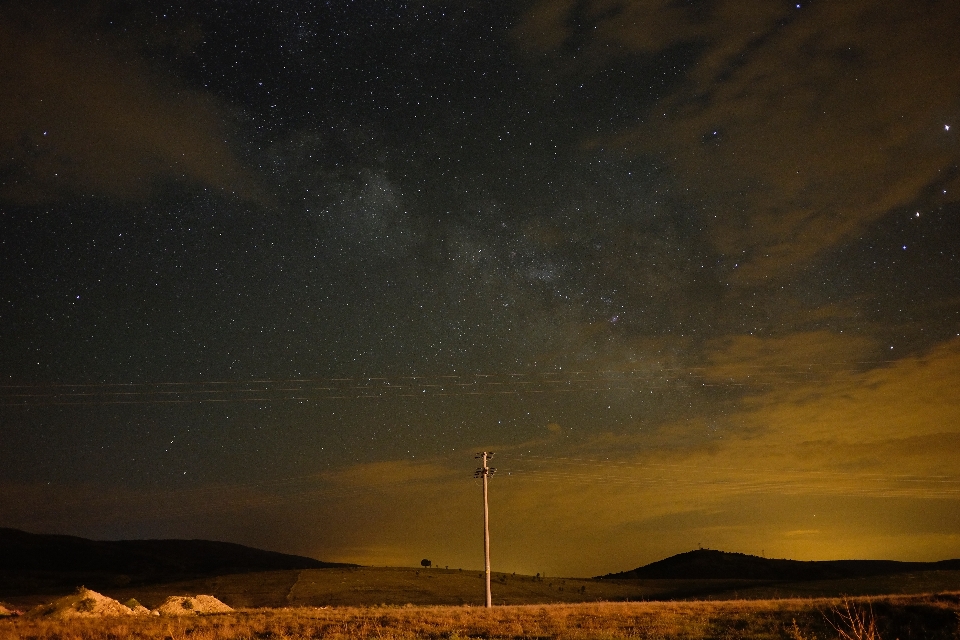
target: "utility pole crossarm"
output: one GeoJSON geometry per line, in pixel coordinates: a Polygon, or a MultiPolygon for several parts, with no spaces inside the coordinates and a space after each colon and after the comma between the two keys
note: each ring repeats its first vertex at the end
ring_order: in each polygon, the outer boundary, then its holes
{"type": "Polygon", "coordinates": [[[489,467],[488,464],[489,459],[495,454],[485,451],[477,454],[475,458],[481,460],[482,466],[475,471],[474,478],[482,478],[483,490],[484,524],[484,542],[486,595],[485,606],[488,608],[492,607],[491,578],[489,532],[488,486],[488,479],[495,473],[496,469],[489,467]]]}

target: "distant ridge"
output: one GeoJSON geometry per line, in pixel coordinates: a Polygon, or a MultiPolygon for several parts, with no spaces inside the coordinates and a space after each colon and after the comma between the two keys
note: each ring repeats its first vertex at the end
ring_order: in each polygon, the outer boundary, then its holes
{"type": "Polygon", "coordinates": [[[724,579],[731,580],[800,581],[828,580],[886,575],[931,570],[960,570],[960,560],[946,560],[935,562],[904,562],[885,560],[859,560],[803,561],[780,559],[771,559],[745,554],[706,549],[701,549],[675,555],[629,571],[597,576],[601,579],[724,579]]]}
{"type": "Polygon", "coordinates": [[[126,575],[132,578],[151,579],[274,570],[322,568],[353,565],[325,562],[306,557],[264,550],[237,544],[204,540],[140,540],[98,541],[66,535],[35,534],[8,528],[0,528],[0,571],[8,575],[15,573],[106,574],[126,575]]]}

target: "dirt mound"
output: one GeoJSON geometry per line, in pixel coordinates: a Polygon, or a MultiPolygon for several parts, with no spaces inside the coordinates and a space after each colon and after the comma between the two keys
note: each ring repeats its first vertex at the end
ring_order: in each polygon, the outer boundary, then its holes
{"type": "Polygon", "coordinates": [[[216,598],[209,595],[199,595],[195,596],[170,596],[155,610],[161,615],[171,616],[188,615],[198,615],[230,612],[234,610],[216,598]]]}
{"type": "Polygon", "coordinates": [[[8,608],[4,605],[0,605],[0,618],[21,615],[21,612],[17,610],[8,608]]]}
{"type": "Polygon", "coordinates": [[[142,607],[143,611],[135,611],[115,600],[81,586],[76,593],[66,596],[46,605],[41,605],[28,612],[27,616],[36,617],[47,617],[57,619],[114,616],[124,616],[149,614],[149,610],[142,607]]]}

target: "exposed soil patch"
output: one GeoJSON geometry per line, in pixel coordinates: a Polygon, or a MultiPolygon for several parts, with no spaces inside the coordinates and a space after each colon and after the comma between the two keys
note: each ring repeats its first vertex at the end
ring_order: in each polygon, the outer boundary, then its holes
{"type": "Polygon", "coordinates": [[[235,610],[211,595],[198,595],[196,596],[169,596],[156,610],[160,615],[169,616],[198,615],[231,612],[235,610]]]}
{"type": "Polygon", "coordinates": [[[132,609],[111,598],[81,586],[75,593],[61,598],[51,603],[39,606],[29,611],[26,615],[32,617],[40,617],[56,619],[81,618],[90,618],[112,616],[150,615],[150,611],[141,606],[137,609],[132,609]]]}

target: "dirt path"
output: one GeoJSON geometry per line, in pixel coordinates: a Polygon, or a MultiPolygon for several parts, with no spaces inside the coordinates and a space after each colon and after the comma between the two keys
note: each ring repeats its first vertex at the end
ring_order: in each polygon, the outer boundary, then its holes
{"type": "Polygon", "coordinates": [[[303,572],[304,571],[297,571],[297,576],[295,581],[291,585],[286,596],[287,603],[293,603],[293,594],[294,590],[300,582],[303,572]]]}

